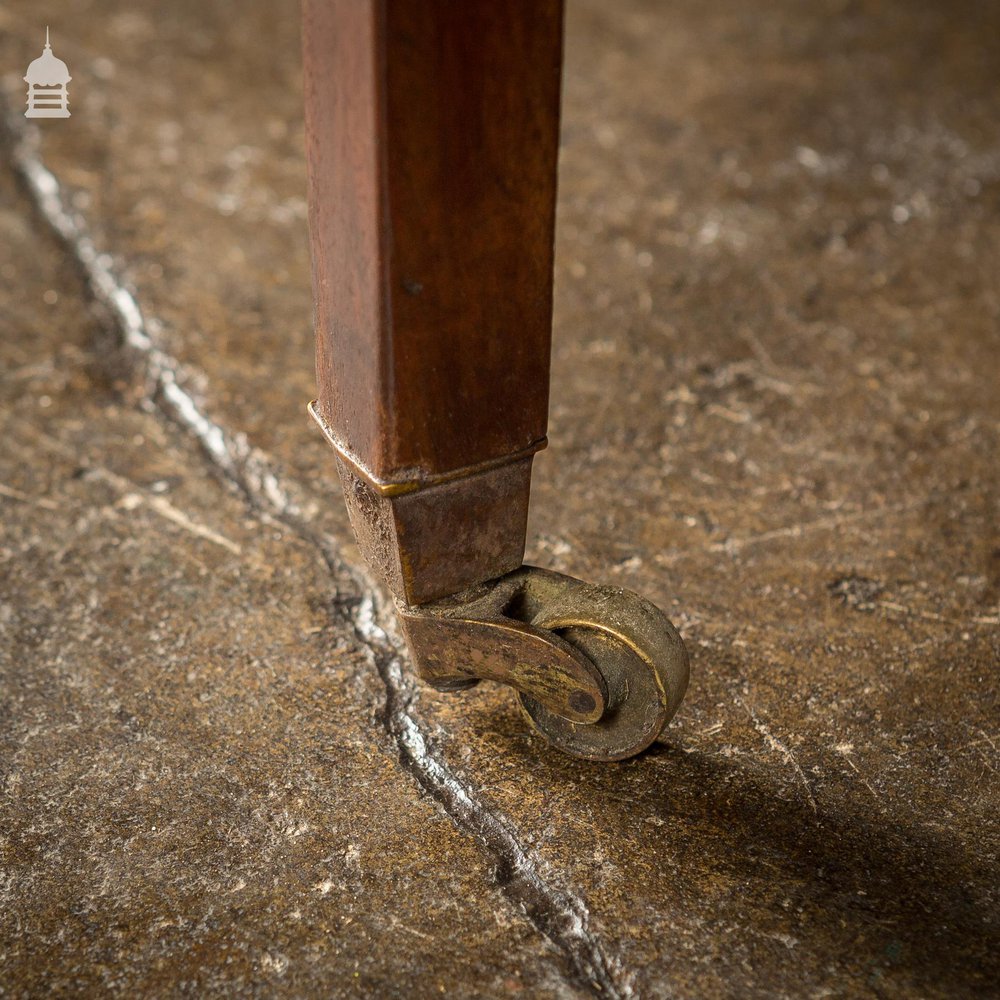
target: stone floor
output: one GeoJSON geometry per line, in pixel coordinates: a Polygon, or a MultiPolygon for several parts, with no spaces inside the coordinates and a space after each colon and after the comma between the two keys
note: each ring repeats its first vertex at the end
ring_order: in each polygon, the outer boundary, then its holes
{"type": "Polygon", "coordinates": [[[449,698],[414,685],[390,616],[351,544],[331,455],[303,411],[313,389],[297,14],[277,0],[113,4],[107,0],[14,1],[0,9],[0,61],[8,111],[0,172],[0,996],[559,997],[955,997],[999,995],[1000,471],[1000,7],[985,0],[885,0],[569,0],[550,448],[538,458],[530,528],[530,561],[645,593],[674,617],[692,652],[692,688],[666,738],[642,759],[606,767],[563,758],[527,730],[506,692],[487,687],[449,698]],[[72,118],[32,127],[20,116],[24,66],[39,53],[47,18],[55,53],[69,64],[72,118]]]}

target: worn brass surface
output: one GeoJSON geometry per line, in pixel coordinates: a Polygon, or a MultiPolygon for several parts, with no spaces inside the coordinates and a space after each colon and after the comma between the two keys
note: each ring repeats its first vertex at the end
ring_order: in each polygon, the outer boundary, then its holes
{"type": "Polygon", "coordinates": [[[335,452],[351,523],[363,555],[396,598],[412,606],[436,600],[515,570],[522,563],[533,455],[548,444],[544,436],[524,449],[503,458],[434,475],[418,471],[390,481],[377,477],[339,440],[313,400],[306,408],[335,452]]]}
{"type": "Polygon", "coordinates": [[[414,605],[437,600],[516,569],[522,564],[532,459],[530,455],[515,462],[483,471],[468,477],[393,496],[382,496],[338,456],[337,462],[352,527],[363,555],[397,599],[414,605]]]}
{"type": "Polygon", "coordinates": [[[638,754],[654,741],[677,711],[689,683],[689,659],[684,644],[671,622],[653,604],[628,590],[578,584],[543,609],[534,619],[534,625],[558,635],[598,663],[608,691],[608,704],[599,721],[583,728],[522,691],[519,699],[528,719],[558,748],[573,755],[595,760],[621,760],[638,754]]]}
{"type": "Polygon", "coordinates": [[[517,690],[528,719],[560,750],[588,759],[617,761],[649,747],[676,711],[688,684],[688,655],[675,629],[654,605],[631,592],[617,588],[591,586],[573,578],[534,567],[522,567],[510,574],[443,601],[420,607],[400,606],[401,623],[421,678],[440,690],[456,690],[482,679],[498,681],[517,690]]]}

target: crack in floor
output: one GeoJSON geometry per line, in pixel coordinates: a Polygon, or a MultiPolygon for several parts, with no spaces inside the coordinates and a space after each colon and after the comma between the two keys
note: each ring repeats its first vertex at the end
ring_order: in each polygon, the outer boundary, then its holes
{"type": "Polygon", "coordinates": [[[41,159],[35,130],[10,113],[1,116],[13,170],[26,188],[34,208],[69,251],[81,271],[88,291],[107,314],[111,332],[128,355],[133,376],[145,383],[139,405],[168,419],[194,439],[216,470],[261,520],[281,523],[319,551],[338,590],[331,605],[336,619],[354,636],[385,688],[384,728],[395,744],[404,768],[439,805],[460,830],[476,839],[494,862],[496,883],[503,893],[560,952],[568,965],[571,983],[598,996],[621,1000],[633,998],[632,978],[589,927],[589,912],[581,897],[546,880],[541,863],[525,849],[509,819],[489,806],[436,755],[412,710],[416,690],[404,671],[405,648],[393,631],[393,612],[367,571],[344,561],[337,540],[310,524],[299,487],[281,481],[270,460],[240,433],[228,431],[207,417],[186,385],[191,383],[190,372],[155,343],[155,324],[145,318],[136,298],[122,280],[111,256],[98,250],[84,221],[68,208],[58,180],[41,159]]]}

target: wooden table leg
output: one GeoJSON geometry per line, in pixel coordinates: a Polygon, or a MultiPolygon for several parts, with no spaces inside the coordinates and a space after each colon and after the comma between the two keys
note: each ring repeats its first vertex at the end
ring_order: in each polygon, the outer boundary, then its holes
{"type": "Polygon", "coordinates": [[[307,129],[319,392],[316,412],[340,456],[354,526],[366,555],[396,595],[415,605],[518,568],[523,555],[531,457],[545,442],[549,371],[553,246],[562,36],[562,0],[449,1],[445,0],[306,0],[304,10],[307,129]]]}
{"type": "MultiPolygon", "coordinates": [[[[645,699],[661,703],[659,714],[632,698],[638,740],[644,747],[674,712],[687,682],[687,657],[673,627],[649,604],[630,594],[631,626],[594,622],[582,606],[596,601],[606,613],[628,618],[627,609],[612,592],[522,566],[532,455],[546,444],[563,0],[304,0],[303,42],[319,399],[310,408],[336,452],[351,518],[363,553],[398,599],[418,670],[440,688],[453,688],[476,678],[499,679],[516,687],[533,722],[565,750],[583,752],[559,727],[607,728],[609,706],[623,719],[622,693],[635,670],[651,675],[645,699]],[[643,664],[648,645],[672,666],[662,677],[643,664]],[[597,644],[570,634],[575,628],[604,636],[597,644]],[[610,643],[621,663],[605,668],[610,643]],[[488,599],[468,588],[497,580],[487,588],[488,599]]],[[[636,752],[636,732],[622,743],[621,724],[594,754],[604,759],[636,752]]]]}

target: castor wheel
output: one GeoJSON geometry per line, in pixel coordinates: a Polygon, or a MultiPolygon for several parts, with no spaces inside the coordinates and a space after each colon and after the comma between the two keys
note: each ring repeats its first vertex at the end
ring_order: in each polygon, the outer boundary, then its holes
{"type": "Polygon", "coordinates": [[[663,613],[648,601],[625,589],[589,585],[570,577],[532,567],[523,567],[504,577],[442,601],[417,607],[400,605],[400,618],[420,676],[438,690],[455,691],[487,678],[515,688],[525,717],[553,746],[573,756],[596,761],[618,761],[641,753],[658,737],[677,710],[688,685],[689,659],[679,634],[663,613]]]}
{"type": "Polygon", "coordinates": [[[570,598],[546,607],[531,621],[534,626],[548,630],[584,654],[598,668],[607,690],[607,704],[598,721],[580,725],[550,710],[526,693],[518,693],[522,711],[534,727],[554,746],[571,755],[597,761],[622,760],[642,752],[652,744],[674,716],[684,696],[689,681],[689,658],[681,637],[666,616],[653,604],[628,590],[579,584],[570,598]]]}

